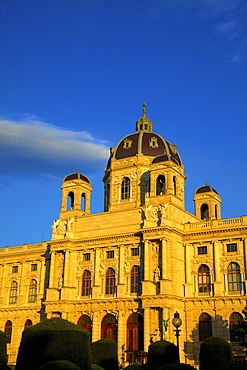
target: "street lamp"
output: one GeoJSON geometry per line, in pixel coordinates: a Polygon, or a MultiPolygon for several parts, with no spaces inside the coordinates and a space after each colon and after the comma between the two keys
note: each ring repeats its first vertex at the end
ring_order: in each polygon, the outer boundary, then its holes
{"type": "Polygon", "coordinates": [[[179,340],[180,332],[179,327],[181,326],[182,322],[182,321],[178,312],[176,311],[174,314],[174,319],[173,317],[172,323],[176,329],[174,330],[176,338],[177,345],[178,351],[178,357],[180,363],[179,354],[179,340]]]}

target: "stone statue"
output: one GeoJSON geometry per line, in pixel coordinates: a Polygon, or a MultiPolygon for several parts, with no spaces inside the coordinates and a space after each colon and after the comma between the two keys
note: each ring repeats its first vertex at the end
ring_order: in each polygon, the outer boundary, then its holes
{"type": "Polygon", "coordinates": [[[74,220],[74,217],[73,217],[67,220],[67,231],[70,231],[71,230],[71,226],[74,220]]]}
{"type": "Polygon", "coordinates": [[[168,325],[169,317],[167,320],[163,320],[164,327],[165,333],[168,329],[168,325]]]}
{"type": "Polygon", "coordinates": [[[144,102],[142,106],[142,109],[143,115],[146,115],[146,103],[144,102]]]}
{"type": "Polygon", "coordinates": [[[158,266],[157,266],[154,271],[154,274],[153,279],[154,283],[157,283],[159,281],[160,275],[160,270],[158,266]]]}
{"type": "Polygon", "coordinates": [[[52,228],[52,232],[56,232],[57,226],[59,225],[60,221],[60,219],[56,220],[53,220],[53,223],[51,227],[52,228]]]}

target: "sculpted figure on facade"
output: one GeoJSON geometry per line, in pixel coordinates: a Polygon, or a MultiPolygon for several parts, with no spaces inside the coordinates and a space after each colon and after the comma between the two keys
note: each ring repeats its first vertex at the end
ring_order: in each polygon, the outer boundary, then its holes
{"type": "Polygon", "coordinates": [[[160,277],[160,268],[158,266],[154,269],[153,274],[153,282],[156,283],[159,281],[160,277]]]}
{"type": "Polygon", "coordinates": [[[51,225],[52,231],[53,233],[57,232],[57,228],[60,222],[60,219],[56,219],[58,220],[53,220],[53,222],[52,227],[51,225]]]}
{"type": "Polygon", "coordinates": [[[74,221],[74,217],[73,217],[67,220],[67,226],[66,230],[69,231],[71,231],[71,226],[74,221]]]}

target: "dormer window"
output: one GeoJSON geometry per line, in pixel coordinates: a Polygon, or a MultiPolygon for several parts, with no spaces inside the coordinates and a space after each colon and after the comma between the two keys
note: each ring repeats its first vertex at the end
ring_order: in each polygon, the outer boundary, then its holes
{"type": "Polygon", "coordinates": [[[157,148],[158,146],[158,142],[156,137],[152,137],[149,141],[149,146],[153,148],[157,148]]]}
{"type": "Polygon", "coordinates": [[[123,146],[124,149],[128,149],[131,148],[132,144],[132,140],[126,138],[124,141],[123,146]]]}

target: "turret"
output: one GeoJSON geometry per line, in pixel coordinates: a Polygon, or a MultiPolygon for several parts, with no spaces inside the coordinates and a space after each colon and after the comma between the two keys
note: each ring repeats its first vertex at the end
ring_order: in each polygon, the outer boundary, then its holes
{"type": "Polygon", "coordinates": [[[220,204],[222,201],[219,194],[216,190],[206,183],[206,185],[198,188],[195,192],[194,200],[195,208],[195,213],[197,217],[203,220],[218,219],[222,218],[221,217],[221,213],[220,204]]]}

